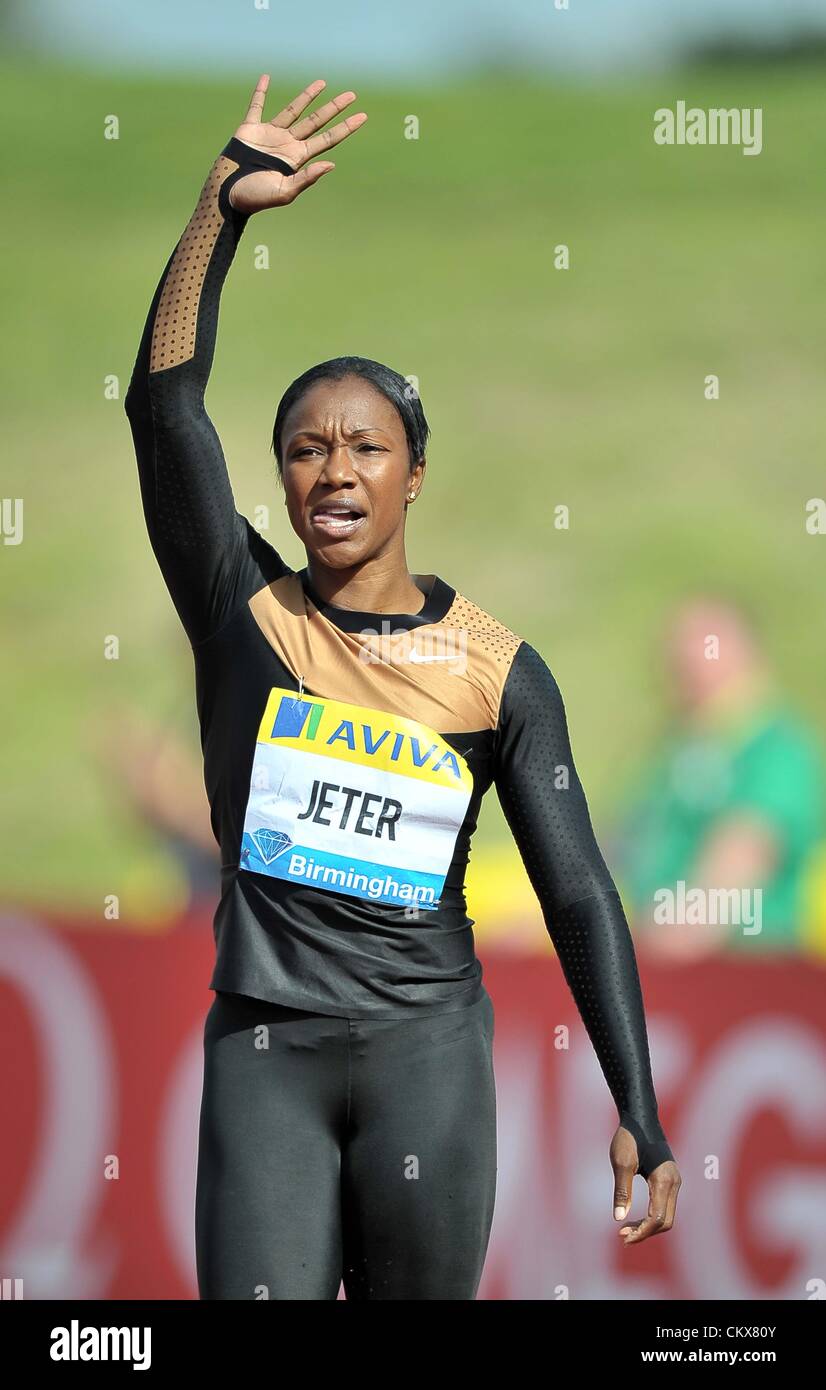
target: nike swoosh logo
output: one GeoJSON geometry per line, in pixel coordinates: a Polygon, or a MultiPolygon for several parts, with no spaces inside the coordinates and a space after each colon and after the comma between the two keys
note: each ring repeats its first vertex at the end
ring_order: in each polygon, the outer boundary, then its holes
{"type": "Polygon", "coordinates": [[[423,663],[441,661],[452,661],[458,659],[459,654],[437,655],[427,655],[418,653],[415,648],[410,650],[409,659],[415,663],[423,663]]]}

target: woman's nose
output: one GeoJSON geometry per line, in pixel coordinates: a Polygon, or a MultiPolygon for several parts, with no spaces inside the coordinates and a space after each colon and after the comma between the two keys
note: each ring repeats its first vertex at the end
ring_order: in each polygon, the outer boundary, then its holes
{"type": "Polygon", "coordinates": [[[341,443],[330,447],[323,472],[336,476],[351,474],[355,459],[353,450],[354,446],[341,443]]]}

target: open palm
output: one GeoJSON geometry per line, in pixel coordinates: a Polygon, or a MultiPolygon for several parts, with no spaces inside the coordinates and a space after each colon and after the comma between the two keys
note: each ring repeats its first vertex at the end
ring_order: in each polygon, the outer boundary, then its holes
{"type": "Polygon", "coordinates": [[[230,190],[230,204],[246,215],[271,207],[289,203],[336,165],[330,161],[320,161],[303,167],[309,159],[335,146],[361,126],[368,118],[365,112],[354,113],[325,131],[319,129],[356,99],[353,91],[342,93],[302,119],[298,119],[327,83],[322,79],[315,80],[268,122],[261,119],[270,77],[265,74],[258,81],[244,121],[235,132],[235,138],[262,152],[282,159],[296,171],[292,176],[273,170],[256,171],[238,180],[230,190]]]}

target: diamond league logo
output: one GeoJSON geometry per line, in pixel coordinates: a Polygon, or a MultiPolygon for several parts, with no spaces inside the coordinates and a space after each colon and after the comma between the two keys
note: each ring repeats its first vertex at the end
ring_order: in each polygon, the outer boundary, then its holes
{"type": "Polygon", "coordinates": [[[261,856],[263,862],[268,865],[293,844],[291,837],[284,832],[278,832],[264,827],[252,833],[252,838],[261,856]]]}

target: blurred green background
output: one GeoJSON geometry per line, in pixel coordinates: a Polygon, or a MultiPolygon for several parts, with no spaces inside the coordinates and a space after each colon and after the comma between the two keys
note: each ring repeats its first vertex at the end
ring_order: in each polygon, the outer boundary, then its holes
{"type": "MultiPolygon", "coordinates": [[[[99,743],[112,711],[128,703],[180,728],[198,753],[191,661],[145,535],[131,437],[122,404],[151,296],[214,158],[240,121],[260,69],[272,72],[268,116],[318,74],[333,92],[354,86],[369,124],[336,152],[337,169],[293,206],[258,217],[247,229],[226,286],[207,406],[221,437],[241,512],[271,506],[269,540],[296,569],[306,558],[285,518],[269,446],[276,403],[290,381],[313,362],[348,352],[370,356],[416,376],[432,433],[426,489],[407,526],[410,569],[438,574],[538,647],[556,674],[568,707],[573,747],[598,831],[665,714],[665,688],[658,638],[673,601],[696,589],[745,599],[790,697],[824,731],[824,539],[805,532],[805,502],[826,492],[823,452],[826,185],[826,70],[821,63],[706,65],[660,76],[564,87],[536,76],[481,74],[432,83],[358,81],[346,70],[283,74],[265,62],[246,79],[76,71],[18,59],[0,69],[7,166],[2,258],[3,497],[24,498],[24,543],[2,551],[3,742],[0,882],[5,899],[99,912],[103,893],[121,893],[123,917],[150,917],[177,899],[176,867],[125,800],[99,743]],[[654,110],[676,103],[763,108],[763,149],[758,158],[731,147],[657,147],[652,138],[654,110]],[[554,270],[556,244],[570,246],[571,269],[554,270]],[[703,398],[707,373],[721,377],[720,400],[703,398]],[[554,529],[554,507],[570,507],[570,531],[554,529]],[[103,138],[108,114],[119,117],[119,140],[103,138]],[[104,659],[106,636],[119,637],[119,660],[104,659]],[[269,270],[255,269],[254,248],[269,247],[269,270]],[[105,399],[105,379],[116,376],[120,399],[105,399]],[[404,138],[409,115],[419,118],[419,139],[404,138]]],[[[474,848],[477,858],[509,837],[492,791],[474,848]]]]}

